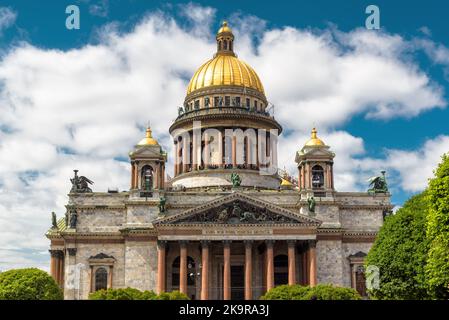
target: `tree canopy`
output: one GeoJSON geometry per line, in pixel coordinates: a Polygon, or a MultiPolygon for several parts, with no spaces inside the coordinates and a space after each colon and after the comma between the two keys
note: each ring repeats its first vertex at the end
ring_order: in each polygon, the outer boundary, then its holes
{"type": "Polygon", "coordinates": [[[361,296],[354,289],[334,286],[330,284],[318,284],[317,286],[313,287],[297,285],[284,285],[278,286],[270,290],[261,297],[262,300],[360,300],[361,296]]]}
{"type": "Polygon", "coordinates": [[[46,272],[36,268],[28,268],[24,269],[14,269],[0,273],[0,300],[62,300],[63,296],[62,291],[52,277],[46,272]]]}
{"type": "Polygon", "coordinates": [[[426,268],[426,274],[428,282],[429,290],[434,298],[449,299],[449,155],[442,156],[442,161],[434,172],[434,177],[429,182],[428,192],[429,212],[427,222],[427,235],[430,246],[426,268]]]}
{"type": "Polygon", "coordinates": [[[369,290],[370,296],[379,299],[424,299],[429,298],[427,291],[424,268],[426,263],[428,249],[429,245],[426,236],[426,218],[428,210],[427,194],[424,192],[410,198],[395,214],[387,217],[366,259],[366,266],[373,265],[378,267],[380,274],[379,288],[369,290]]]}

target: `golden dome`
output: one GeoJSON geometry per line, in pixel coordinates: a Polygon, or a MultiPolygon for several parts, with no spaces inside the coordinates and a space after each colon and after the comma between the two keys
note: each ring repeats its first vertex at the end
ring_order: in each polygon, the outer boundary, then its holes
{"type": "Polygon", "coordinates": [[[223,33],[226,32],[232,33],[232,31],[229,27],[227,21],[223,21],[222,25],[218,31],[217,34],[223,33]]]}
{"type": "Polygon", "coordinates": [[[149,126],[146,130],[146,137],[141,140],[137,145],[138,146],[144,146],[155,145],[159,145],[157,141],[153,138],[152,137],[152,132],[149,126]]]}
{"type": "Polygon", "coordinates": [[[196,71],[191,79],[187,89],[187,95],[197,90],[208,87],[217,86],[240,86],[250,88],[258,91],[264,95],[264,89],[260,79],[254,69],[244,62],[236,57],[233,48],[233,34],[226,21],[222,25],[217,34],[217,52],[213,58],[206,62],[196,71]]]}
{"type": "Polygon", "coordinates": [[[281,186],[285,187],[292,186],[292,183],[289,181],[283,178],[282,177],[281,186]]]}
{"type": "Polygon", "coordinates": [[[264,88],[256,72],[248,65],[244,62],[233,56],[227,55],[217,55],[216,57],[206,62],[196,71],[190,82],[186,93],[189,94],[193,91],[207,87],[216,86],[242,86],[254,89],[264,94],[264,88]]]}
{"type": "Polygon", "coordinates": [[[307,142],[306,142],[305,146],[326,146],[324,142],[320,139],[317,136],[317,132],[316,128],[313,128],[311,134],[311,139],[307,142]]]}

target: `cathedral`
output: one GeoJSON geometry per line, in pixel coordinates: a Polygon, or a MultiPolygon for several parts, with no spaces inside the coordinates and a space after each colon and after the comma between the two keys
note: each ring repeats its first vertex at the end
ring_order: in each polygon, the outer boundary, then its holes
{"type": "Polygon", "coordinates": [[[374,241],[386,215],[392,208],[384,176],[377,177],[373,188],[366,192],[339,192],[335,190],[333,165],[335,155],[313,127],[309,141],[298,141],[298,149],[290,154],[298,169],[293,176],[277,168],[277,138],[284,130],[272,114],[261,80],[253,68],[238,58],[234,51],[234,35],[227,23],[223,22],[216,36],[217,49],[212,58],[199,67],[190,80],[183,106],[173,112],[178,114],[169,129],[174,145],[174,177],[169,177],[165,171],[168,156],[148,126],[145,136],[130,152],[130,189],[122,192],[110,190],[104,192],[92,191],[90,180],[75,170],[64,217],[58,220],[54,214],[52,224],[46,235],[50,242],[50,273],[63,290],[65,299],[87,299],[90,293],[101,289],[129,287],[160,292],[179,290],[193,299],[245,300],[258,298],[273,287],[283,284],[297,284],[314,286],[320,282],[354,288],[365,296],[364,259],[374,241]]]}

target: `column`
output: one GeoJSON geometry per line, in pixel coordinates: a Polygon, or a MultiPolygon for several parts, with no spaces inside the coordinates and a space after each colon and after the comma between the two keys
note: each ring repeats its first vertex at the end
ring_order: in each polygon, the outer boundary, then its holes
{"type": "Polygon", "coordinates": [[[59,287],[60,285],[60,252],[59,250],[55,252],[56,257],[55,264],[55,280],[59,287]]]}
{"type": "Polygon", "coordinates": [[[93,267],[91,264],[90,269],[90,291],[91,293],[94,292],[94,274],[93,267]]]}
{"type": "Polygon", "coordinates": [[[157,288],[157,293],[159,294],[166,291],[166,241],[158,241],[158,267],[157,288]]]}
{"type": "Polygon", "coordinates": [[[187,294],[187,242],[185,241],[180,241],[180,282],[179,280],[180,286],[180,292],[187,294]]]}
{"type": "Polygon", "coordinates": [[[189,165],[192,158],[191,159],[190,150],[190,139],[187,139],[185,136],[182,140],[182,162],[183,166],[182,171],[184,172],[188,172],[189,170],[189,165]]]}
{"type": "Polygon", "coordinates": [[[252,241],[245,241],[245,300],[252,300],[252,241]]]}
{"type": "Polygon", "coordinates": [[[266,257],[267,269],[266,267],[267,273],[267,291],[268,291],[274,287],[274,259],[273,249],[274,241],[270,240],[266,240],[266,257]]]}
{"type": "Polygon", "coordinates": [[[57,261],[56,252],[55,250],[49,250],[51,256],[50,267],[50,273],[54,280],[57,282],[56,269],[56,265],[57,261]]]}
{"type": "Polygon", "coordinates": [[[308,267],[307,256],[307,252],[305,248],[302,248],[301,258],[302,268],[302,284],[304,285],[308,285],[309,281],[308,280],[308,267]]]}
{"type": "Polygon", "coordinates": [[[174,176],[177,176],[178,174],[178,152],[179,152],[178,148],[178,144],[176,140],[174,142],[175,157],[174,162],[174,176]]]}
{"type": "Polygon", "coordinates": [[[153,180],[153,190],[155,189],[159,189],[159,165],[160,164],[156,163],[155,170],[153,176],[154,177],[153,180]]]}
{"type": "Polygon", "coordinates": [[[207,169],[209,164],[210,164],[210,150],[209,141],[210,139],[208,134],[206,130],[204,133],[204,144],[203,157],[204,169],[207,169]]]}
{"type": "Polygon", "coordinates": [[[209,298],[209,241],[202,241],[201,244],[202,255],[201,282],[201,300],[208,300],[209,298]]]}
{"type": "Polygon", "coordinates": [[[132,190],[134,187],[134,181],[135,175],[134,162],[131,162],[131,188],[132,190]]]}
{"type": "Polygon", "coordinates": [[[222,131],[220,131],[218,137],[219,135],[218,144],[218,163],[217,163],[220,168],[224,167],[223,166],[223,135],[222,131]]]}
{"type": "Polygon", "coordinates": [[[139,175],[138,164],[139,163],[135,162],[134,167],[135,178],[134,179],[134,187],[135,189],[139,189],[139,181],[138,177],[139,175]]]}
{"type": "Polygon", "coordinates": [[[309,285],[312,287],[316,286],[317,282],[316,269],[316,241],[312,240],[313,241],[309,241],[308,259],[309,271],[309,285]]]}
{"type": "Polygon", "coordinates": [[[224,248],[223,249],[224,264],[223,279],[223,299],[226,300],[230,300],[231,298],[231,276],[230,255],[230,241],[224,241],[223,244],[224,248]]]}
{"type": "Polygon", "coordinates": [[[237,145],[236,140],[236,136],[233,136],[232,139],[232,164],[233,168],[236,168],[237,166],[236,151],[237,145]]]}
{"type": "Polygon", "coordinates": [[[296,241],[294,240],[290,240],[292,241],[287,241],[288,247],[288,284],[291,285],[295,285],[296,283],[296,241]]]}
{"type": "Polygon", "coordinates": [[[64,285],[64,255],[62,251],[60,252],[59,263],[59,283],[62,288],[64,285]]]}
{"type": "Polygon", "coordinates": [[[113,277],[113,267],[112,264],[109,268],[108,279],[108,289],[112,288],[113,287],[112,285],[113,281],[112,283],[113,277]]]}

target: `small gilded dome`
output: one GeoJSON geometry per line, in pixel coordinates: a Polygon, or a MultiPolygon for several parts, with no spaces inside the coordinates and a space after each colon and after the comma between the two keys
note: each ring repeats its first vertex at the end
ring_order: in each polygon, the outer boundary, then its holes
{"type": "Polygon", "coordinates": [[[284,178],[282,178],[281,185],[282,187],[286,187],[293,186],[291,182],[284,178]]]}
{"type": "Polygon", "coordinates": [[[216,36],[217,42],[217,52],[214,57],[200,66],[191,79],[187,89],[187,95],[197,90],[210,87],[218,86],[239,86],[254,89],[264,95],[264,89],[259,77],[252,67],[241,60],[237,58],[233,50],[233,44],[234,36],[226,21],[224,21],[216,36]]]}
{"type": "Polygon", "coordinates": [[[305,146],[326,146],[324,142],[320,139],[317,136],[317,132],[316,128],[313,128],[311,134],[311,139],[307,142],[306,142],[305,146]]]}
{"type": "Polygon", "coordinates": [[[146,137],[141,140],[137,145],[138,146],[146,146],[155,145],[159,145],[157,141],[152,137],[152,132],[149,126],[146,130],[146,137]]]}
{"type": "Polygon", "coordinates": [[[222,25],[218,31],[217,34],[223,33],[225,32],[232,33],[232,31],[228,25],[227,21],[223,21],[222,25]]]}

